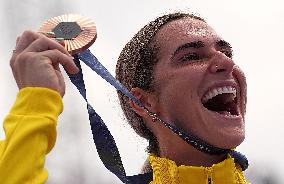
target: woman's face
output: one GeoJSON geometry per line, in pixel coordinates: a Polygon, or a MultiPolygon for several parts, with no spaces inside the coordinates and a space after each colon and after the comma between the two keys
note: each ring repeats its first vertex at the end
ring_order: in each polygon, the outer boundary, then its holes
{"type": "Polygon", "coordinates": [[[173,21],[163,26],[156,36],[155,42],[158,48],[157,56],[158,62],[154,69],[154,88],[158,99],[157,104],[157,114],[164,120],[173,124],[179,128],[200,138],[213,145],[224,148],[234,148],[244,140],[245,134],[244,120],[246,100],[246,82],[244,74],[235,64],[232,58],[232,48],[227,42],[220,38],[214,30],[209,26],[205,22],[191,18],[185,18],[173,21]]]}

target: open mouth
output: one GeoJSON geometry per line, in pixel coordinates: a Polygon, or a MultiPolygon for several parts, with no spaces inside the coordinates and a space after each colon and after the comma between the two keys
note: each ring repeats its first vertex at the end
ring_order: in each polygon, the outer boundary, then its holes
{"type": "Polygon", "coordinates": [[[238,116],[239,114],[237,102],[237,91],[235,87],[229,86],[225,86],[223,87],[219,87],[212,89],[205,94],[202,99],[202,103],[204,107],[211,111],[213,111],[223,115],[232,116],[238,116]]]}

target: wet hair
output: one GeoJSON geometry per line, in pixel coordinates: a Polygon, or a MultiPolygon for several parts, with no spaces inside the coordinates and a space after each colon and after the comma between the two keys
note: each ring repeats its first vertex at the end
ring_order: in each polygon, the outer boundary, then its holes
{"type": "MultiPolygon", "coordinates": [[[[172,13],[165,15],[161,16],[150,22],[146,25],[137,33],[134,36],[125,46],[121,52],[117,62],[116,69],[116,77],[129,91],[133,88],[137,87],[149,92],[153,91],[153,80],[154,78],[153,73],[155,64],[158,62],[157,57],[158,47],[156,47],[155,36],[160,29],[166,24],[172,21],[184,18],[192,18],[206,22],[198,16],[192,14],[182,13],[172,13]]],[[[159,155],[159,148],[157,140],[151,131],[148,129],[143,121],[143,118],[136,113],[129,104],[129,99],[120,92],[118,90],[118,95],[123,112],[126,117],[128,122],[138,135],[148,140],[149,144],[147,151],[154,154],[159,155]]]]}

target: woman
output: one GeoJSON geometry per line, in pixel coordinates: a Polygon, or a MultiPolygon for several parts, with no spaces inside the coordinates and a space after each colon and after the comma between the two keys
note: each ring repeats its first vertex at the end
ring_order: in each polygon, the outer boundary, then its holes
{"type": "Polygon", "coordinates": [[[244,176],[239,163],[235,163],[233,158],[227,154],[210,154],[187,143],[174,133],[159,122],[166,122],[182,131],[194,136],[215,147],[223,149],[232,149],[241,144],[245,137],[244,121],[246,101],[246,82],[244,74],[234,63],[232,49],[229,43],[222,39],[202,18],[190,14],[176,13],[160,17],[143,27],[127,44],[121,53],[117,63],[116,75],[118,80],[124,85],[143,103],[147,110],[135,104],[119,92],[119,97],[123,111],[129,123],[139,135],[149,140],[149,158],[150,164],[146,164],[143,170],[145,172],[153,171],[153,179],[152,184],[165,183],[246,183],[244,176]]]}

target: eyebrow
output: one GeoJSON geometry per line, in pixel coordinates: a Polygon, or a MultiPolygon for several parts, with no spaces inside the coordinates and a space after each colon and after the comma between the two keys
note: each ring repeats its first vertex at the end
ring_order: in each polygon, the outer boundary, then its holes
{"type": "MultiPolygon", "coordinates": [[[[189,48],[195,48],[195,49],[204,47],[205,45],[206,44],[202,41],[194,41],[196,42],[192,42],[186,43],[178,47],[175,51],[173,55],[174,56],[179,52],[184,49],[189,48]]],[[[232,47],[229,42],[228,42],[224,40],[218,40],[215,44],[216,46],[221,47],[226,47],[231,49],[232,47]]]]}
{"type": "Polygon", "coordinates": [[[200,41],[195,41],[197,42],[192,42],[186,43],[178,47],[175,51],[173,55],[174,56],[179,52],[184,49],[189,48],[201,48],[205,46],[204,42],[200,41]]]}
{"type": "Polygon", "coordinates": [[[230,45],[231,44],[224,40],[220,40],[216,42],[216,45],[220,47],[224,47],[231,48],[233,47],[230,45]]]}

